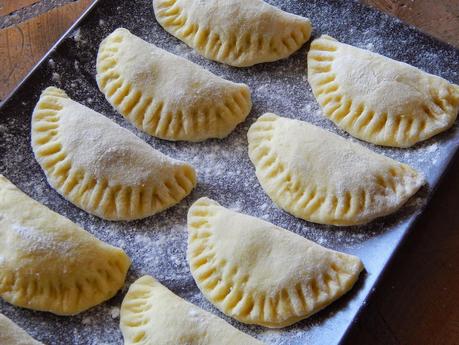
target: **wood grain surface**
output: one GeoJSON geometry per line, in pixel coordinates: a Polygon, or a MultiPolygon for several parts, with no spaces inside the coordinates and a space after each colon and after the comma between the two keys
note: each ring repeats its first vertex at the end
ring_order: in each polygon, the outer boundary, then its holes
{"type": "MultiPolygon", "coordinates": [[[[46,53],[56,40],[60,37],[88,6],[93,0],[80,0],[53,9],[16,25],[0,30],[0,73],[0,100],[4,99],[42,57],[46,53]]],[[[12,12],[16,11],[24,7],[26,3],[30,4],[38,1],[26,0],[9,0],[4,8],[12,12]]]]}
{"type": "Polygon", "coordinates": [[[24,8],[38,2],[40,0],[6,0],[0,2],[0,16],[4,16],[23,8],[24,8]]]}
{"type": "Polygon", "coordinates": [[[376,7],[387,13],[397,17],[410,24],[415,26],[422,31],[459,48],[459,0],[362,0],[363,3],[376,7]]]}
{"type": "MultiPolygon", "coordinates": [[[[345,344],[360,345],[424,345],[459,345],[459,213],[456,209],[459,204],[459,157],[444,180],[425,214],[393,261],[362,316],[355,326],[345,344]]],[[[93,0],[80,0],[69,3],[0,31],[0,99],[4,98],[27,73],[31,68],[89,4],[93,0]]],[[[361,0],[367,4],[376,7],[407,22],[440,39],[459,47],[459,0],[361,0]]],[[[0,0],[0,13],[3,17],[23,11],[41,0],[0,0]]]]}

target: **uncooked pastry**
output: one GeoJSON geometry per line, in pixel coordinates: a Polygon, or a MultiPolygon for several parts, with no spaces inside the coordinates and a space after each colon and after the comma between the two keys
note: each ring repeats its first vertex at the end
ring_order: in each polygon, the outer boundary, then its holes
{"type": "Polygon", "coordinates": [[[450,83],[446,80],[424,72],[412,66],[380,55],[372,52],[341,43],[328,36],[322,36],[312,42],[308,57],[308,79],[314,93],[326,116],[341,128],[358,138],[375,144],[398,147],[408,147],[427,139],[451,127],[455,122],[459,108],[459,86],[450,83]]]}
{"type": "Polygon", "coordinates": [[[0,345],[43,345],[42,343],[35,340],[22,329],[12,321],[5,316],[0,313],[0,345]]]}
{"type": "Polygon", "coordinates": [[[263,343],[241,332],[223,320],[185,301],[173,293],[150,276],[144,276],[132,284],[121,306],[120,325],[124,340],[126,345],[239,345],[263,345],[263,343]]]}
{"type": "Polygon", "coordinates": [[[0,297],[13,305],[34,310],[45,311],[60,315],[72,315],[80,313],[113,297],[123,286],[130,262],[124,251],[100,241],[68,219],[54,212],[26,195],[0,174],[0,297]]]}
{"type": "Polygon", "coordinates": [[[338,225],[353,225],[366,223],[378,217],[390,214],[400,208],[425,182],[422,175],[409,166],[373,152],[356,143],[351,142],[337,135],[305,122],[280,117],[274,114],[264,114],[252,125],[248,132],[249,156],[256,168],[256,174],[264,190],[279,207],[299,218],[318,223],[338,225]]]}
{"type": "Polygon", "coordinates": [[[328,305],[351,289],[363,268],[360,259],[354,256],[327,249],[298,235],[263,220],[230,210],[207,198],[201,198],[193,204],[188,213],[188,249],[187,256],[192,274],[198,286],[207,299],[224,313],[242,322],[275,328],[284,327],[306,318],[328,305]]]}
{"type": "Polygon", "coordinates": [[[310,37],[312,28],[309,20],[300,16],[285,12],[260,0],[153,0],[155,15],[161,26],[167,31],[184,42],[206,58],[238,67],[245,67],[264,62],[276,61],[287,57],[300,48],[310,37]]]}
{"type": "Polygon", "coordinates": [[[116,30],[101,43],[97,59],[97,83],[107,99],[118,111],[138,128],[153,136],[169,140],[201,141],[210,138],[223,138],[233,131],[237,124],[245,120],[252,106],[249,88],[244,84],[237,84],[226,80],[183,58],[179,57],[142,40],[125,29],[116,30]]]}
{"type": "Polygon", "coordinates": [[[42,94],[34,110],[32,120],[32,147],[36,158],[46,175],[49,183],[63,196],[77,206],[90,213],[105,219],[114,220],[133,220],[153,215],[177,203],[190,193],[196,183],[196,173],[190,165],[170,158],[157,151],[133,134],[100,114],[72,100],[60,89],[49,87],[42,94]]]}

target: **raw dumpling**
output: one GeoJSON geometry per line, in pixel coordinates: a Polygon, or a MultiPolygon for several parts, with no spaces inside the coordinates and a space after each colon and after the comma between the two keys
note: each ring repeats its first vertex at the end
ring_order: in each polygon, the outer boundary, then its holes
{"type": "Polygon", "coordinates": [[[308,57],[308,79],[314,93],[326,116],[343,129],[358,138],[375,144],[398,147],[408,147],[427,139],[451,127],[456,119],[459,108],[459,86],[450,83],[444,79],[424,72],[410,65],[396,61],[372,52],[341,43],[328,36],[322,36],[312,42],[308,57]]]}
{"type": "Polygon", "coordinates": [[[34,110],[32,120],[32,147],[36,158],[46,175],[49,183],[62,195],[77,206],[90,213],[105,219],[114,220],[133,220],[153,215],[177,203],[190,193],[196,183],[195,170],[188,164],[171,159],[151,147],[129,131],[122,128],[104,116],[72,100],[60,89],[49,87],[42,94],[34,110]]]}
{"type": "Polygon", "coordinates": [[[206,58],[238,67],[245,67],[264,62],[276,61],[287,57],[300,48],[310,37],[312,28],[309,19],[285,12],[260,0],[210,0],[206,1],[186,0],[152,0],[156,17],[161,26],[167,31],[184,42],[206,58]]]}
{"type": "Polygon", "coordinates": [[[242,322],[275,328],[284,327],[306,318],[328,305],[351,289],[364,267],[358,257],[327,249],[298,235],[260,219],[232,211],[207,198],[201,198],[193,204],[188,213],[188,251],[187,255],[192,275],[203,294],[222,312],[242,322]]]}
{"type": "Polygon", "coordinates": [[[239,345],[263,345],[263,343],[241,332],[223,320],[185,301],[173,293],[150,276],[144,276],[132,284],[121,306],[120,325],[124,340],[126,345],[239,345]]]}
{"type": "Polygon", "coordinates": [[[5,345],[43,345],[42,343],[35,340],[30,336],[22,329],[12,321],[0,313],[0,344],[5,345]]]}
{"type": "Polygon", "coordinates": [[[117,29],[101,43],[97,60],[97,81],[100,89],[105,95],[107,99],[120,113],[141,130],[153,136],[169,140],[201,141],[210,138],[224,138],[240,123],[245,120],[252,106],[249,88],[244,84],[238,84],[222,79],[190,61],[167,52],[133,35],[127,29],[117,29]]]}
{"type": "Polygon", "coordinates": [[[100,241],[68,219],[54,212],[26,195],[0,174],[0,297],[13,305],[34,310],[45,311],[60,315],[72,315],[80,313],[113,297],[123,286],[130,262],[124,251],[100,241]]]}
{"type": "Polygon", "coordinates": [[[360,145],[320,128],[304,122],[280,117],[274,114],[264,114],[252,125],[248,132],[249,156],[256,168],[256,174],[264,190],[279,207],[299,218],[318,223],[337,225],[347,225],[364,224],[378,217],[390,214],[400,208],[425,182],[423,176],[409,166],[373,152],[360,145]]]}

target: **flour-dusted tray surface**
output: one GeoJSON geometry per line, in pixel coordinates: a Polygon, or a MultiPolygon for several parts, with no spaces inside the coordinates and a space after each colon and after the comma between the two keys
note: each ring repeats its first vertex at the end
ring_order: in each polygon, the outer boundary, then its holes
{"type": "MultiPolygon", "coordinates": [[[[309,44],[287,60],[241,69],[233,68],[209,61],[197,55],[183,43],[167,33],[156,22],[150,0],[127,0],[121,1],[99,0],[97,5],[42,63],[0,109],[0,172],[32,197],[79,224],[102,240],[123,248],[133,260],[125,289],[112,300],[75,317],[62,317],[16,308],[0,300],[0,311],[12,319],[40,341],[50,345],[106,345],[122,344],[122,337],[118,327],[120,304],[128,286],[143,274],[151,274],[178,295],[227,320],[240,329],[269,344],[336,344],[343,336],[396,247],[421,211],[459,144],[459,132],[457,125],[449,131],[411,149],[392,149],[363,144],[378,152],[411,165],[426,175],[430,187],[423,188],[399,213],[360,227],[337,227],[317,225],[300,220],[276,208],[260,187],[247,154],[247,130],[257,117],[267,111],[307,121],[349,138],[322,115],[307,82],[306,54],[309,44]],[[265,219],[328,247],[361,256],[367,271],[348,295],[309,319],[282,330],[272,330],[240,324],[221,314],[200,293],[193,280],[186,261],[186,214],[189,206],[201,196],[209,196],[225,206],[265,219]],[[154,147],[171,156],[192,163],[198,171],[199,182],[195,191],[180,204],[158,215],[136,222],[108,222],[86,214],[62,198],[47,184],[43,173],[34,159],[30,145],[30,116],[41,91],[50,84],[62,88],[74,99],[98,111],[135,133],[154,147]],[[138,131],[113,110],[97,87],[95,79],[95,64],[97,51],[100,41],[117,27],[125,27],[135,34],[171,52],[189,59],[227,79],[248,84],[252,90],[254,107],[247,120],[225,140],[211,140],[200,143],[173,143],[153,138],[138,131]]],[[[311,18],[315,37],[326,33],[345,43],[368,49],[411,64],[459,84],[459,51],[426,36],[388,16],[349,0],[267,0],[284,10],[311,18]]]]}

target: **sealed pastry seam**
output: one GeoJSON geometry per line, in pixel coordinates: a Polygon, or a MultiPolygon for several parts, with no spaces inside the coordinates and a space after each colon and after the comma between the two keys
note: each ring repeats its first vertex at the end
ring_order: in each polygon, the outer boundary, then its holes
{"type": "Polygon", "coordinates": [[[50,210],[26,195],[0,174],[0,255],[3,259],[0,263],[0,296],[9,303],[21,307],[35,310],[51,312],[60,315],[74,315],[112,298],[123,285],[131,261],[121,249],[103,243],[66,218],[50,210]]]}
{"type": "Polygon", "coordinates": [[[275,328],[284,327],[306,318],[328,305],[352,288],[364,266],[357,257],[329,250],[288,231],[256,218],[229,210],[221,206],[216,202],[207,198],[201,198],[191,206],[188,216],[188,227],[189,235],[187,256],[194,279],[202,292],[214,305],[224,313],[242,322],[275,328]]]}
{"type": "Polygon", "coordinates": [[[363,147],[320,128],[301,121],[283,118],[273,114],[265,114],[252,125],[248,132],[249,156],[255,167],[258,180],[265,191],[278,206],[299,218],[318,223],[337,225],[354,225],[366,223],[376,218],[395,212],[425,183],[423,175],[407,165],[375,153],[363,147]]]}
{"type": "Polygon", "coordinates": [[[121,114],[138,128],[153,136],[169,140],[201,141],[210,138],[225,138],[240,122],[245,120],[252,107],[250,89],[244,84],[237,84],[218,77],[201,67],[187,60],[167,52],[142,40],[125,29],[117,29],[100,44],[97,60],[97,81],[100,89],[105,95],[107,99],[121,114]]]}
{"type": "Polygon", "coordinates": [[[120,127],[103,116],[70,99],[62,90],[50,86],[42,94],[33,113],[32,122],[32,147],[36,158],[46,175],[49,183],[64,197],[79,207],[102,218],[112,220],[129,220],[147,217],[163,210],[177,203],[190,193],[196,183],[196,175],[194,169],[187,164],[168,158],[152,148],[128,131],[120,127]]]}
{"type": "Polygon", "coordinates": [[[150,276],[143,276],[132,284],[121,306],[120,325],[125,345],[132,345],[136,344],[143,345],[184,345],[189,344],[212,345],[263,345],[263,343],[243,333],[221,319],[180,298],[150,276]]]}
{"type": "Polygon", "coordinates": [[[300,48],[310,37],[312,29],[308,19],[282,11],[260,0],[244,1],[245,0],[215,1],[167,0],[154,0],[153,4],[157,20],[164,29],[184,42],[206,58],[238,67],[245,67],[264,62],[276,61],[287,57],[300,48]]]}
{"type": "Polygon", "coordinates": [[[398,147],[408,147],[446,130],[454,124],[459,110],[459,87],[441,78],[424,72],[410,65],[361,49],[339,42],[325,35],[312,42],[308,57],[308,79],[317,100],[328,118],[355,137],[375,144],[398,147]]]}

